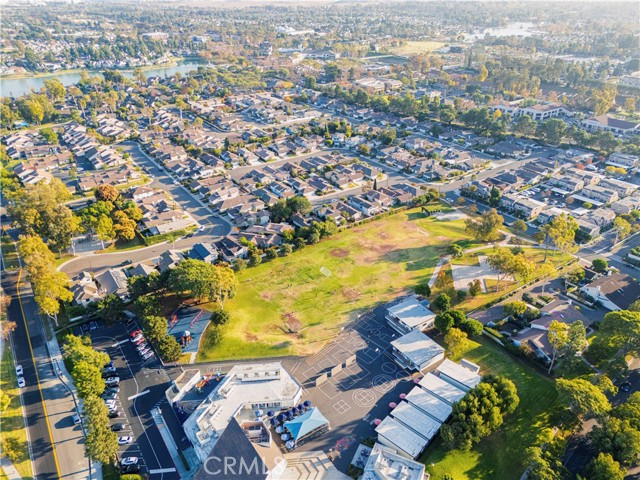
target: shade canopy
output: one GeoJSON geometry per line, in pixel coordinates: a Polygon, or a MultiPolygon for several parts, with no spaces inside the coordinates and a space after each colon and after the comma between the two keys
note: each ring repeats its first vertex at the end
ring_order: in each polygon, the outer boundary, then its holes
{"type": "Polygon", "coordinates": [[[312,408],[307,412],[292,420],[285,423],[284,425],[291,434],[294,441],[297,441],[301,438],[317,429],[329,424],[329,422],[317,408],[312,408]]]}

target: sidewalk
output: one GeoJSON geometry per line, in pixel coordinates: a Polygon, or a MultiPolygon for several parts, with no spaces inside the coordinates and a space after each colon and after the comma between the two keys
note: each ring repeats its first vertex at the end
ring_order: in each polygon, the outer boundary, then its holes
{"type": "Polygon", "coordinates": [[[153,420],[157,427],[170,454],[173,462],[182,480],[186,480],[192,478],[196,471],[196,465],[192,465],[191,471],[186,469],[181,457],[177,446],[166,424],[163,416],[159,408],[154,408],[151,412],[153,420]]]}
{"type": "Polygon", "coordinates": [[[10,460],[2,455],[0,458],[0,466],[5,476],[10,480],[22,480],[23,477],[20,476],[10,460]]]}
{"type": "MultiPolygon", "coordinates": [[[[81,409],[81,401],[77,398],[77,393],[70,374],[67,369],[64,363],[59,345],[55,336],[47,344],[48,353],[52,363],[52,366],[60,383],[64,386],[69,396],[72,401],[76,412],[80,415],[81,409]]],[[[83,459],[91,464],[90,473],[85,470],[85,475],[89,473],[88,478],[96,479],[98,480],[102,479],[102,464],[88,461],[88,459],[83,459]]],[[[84,433],[83,431],[81,446],[82,444],[82,457],[84,457],[84,433]]]]}

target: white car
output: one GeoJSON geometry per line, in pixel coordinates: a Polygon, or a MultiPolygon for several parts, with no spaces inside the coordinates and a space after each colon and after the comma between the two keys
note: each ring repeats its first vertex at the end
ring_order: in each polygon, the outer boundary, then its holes
{"type": "Polygon", "coordinates": [[[136,345],[136,350],[141,351],[142,351],[148,348],[148,344],[144,342],[137,346],[136,345]]]}
{"type": "Polygon", "coordinates": [[[133,440],[133,437],[131,436],[120,436],[122,437],[118,437],[118,444],[120,445],[124,445],[131,444],[133,440]]]}
{"type": "Polygon", "coordinates": [[[122,459],[120,463],[123,466],[131,465],[135,465],[137,464],[139,460],[138,457],[126,457],[122,459]]]}
{"type": "Polygon", "coordinates": [[[22,376],[23,374],[23,369],[22,365],[16,365],[15,369],[16,371],[16,375],[18,376],[22,376]]]}
{"type": "Polygon", "coordinates": [[[116,403],[114,399],[108,399],[110,400],[105,400],[105,404],[111,409],[116,407],[116,403]]]}
{"type": "Polygon", "coordinates": [[[143,355],[143,359],[146,360],[147,360],[155,356],[154,352],[151,351],[143,355]]]}
{"type": "Polygon", "coordinates": [[[142,350],[138,353],[142,356],[143,356],[149,353],[150,351],[151,353],[151,349],[147,348],[147,349],[142,350]]]}
{"type": "Polygon", "coordinates": [[[26,381],[25,383],[24,377],[21,376],[17,378],[17,383],[19,388],[24,388],[26,385],[26,381]]]}

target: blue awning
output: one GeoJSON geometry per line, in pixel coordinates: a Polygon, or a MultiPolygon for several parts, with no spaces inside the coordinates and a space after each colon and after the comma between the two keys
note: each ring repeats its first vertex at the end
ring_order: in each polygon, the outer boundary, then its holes
{"type": "Polygon", "coordinates": [[[329,422],[317,408],[312,408],[307,412],[292,420],[284,423],[284,427],[291,433],[294,441],[296,441],[317,429],[329,424],[329,422]]]}

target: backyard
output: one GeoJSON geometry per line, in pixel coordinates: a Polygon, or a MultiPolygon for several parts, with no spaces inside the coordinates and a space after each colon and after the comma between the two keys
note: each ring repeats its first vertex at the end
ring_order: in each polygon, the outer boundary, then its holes
{"type": "Polygon", "coordinates": [[[482,374],[496,374],[503,375],[512,380],[517,387],[520,403],[515,412],[505,420],[504,426],[482,441],[469,452],[450,450],[443,445],[439,437],[427,450],[420,460],[426,464],[428,472],[437,480],[447,473],[457,480],[487,478],[497,478],[506,480],[519,479],[524,471],[523,454],[526,448],[534,444],[536,435],[543,429],[553,427],[552,417],[559,411],[560,406],[557,401],[557,393],[553,381],[517,360],[505,350],[483,337],[476,342],[470,341],[467,350],[460,356],[480,365],[482,374]]]}
{"type": "Polygon", "coordinates": [[[13,439],[16,443],[15,450],[18,456],[18,460],[13,463],[18,472],[24,479],[28,479],[32,478],[31,464],[27,447],[26,428],[25,430],[24,419],[17,386],[16,372],[15,371],[12,352],[8,344],[4,348],[2,355],[0,366],[0,390],[11,398],[8,408],[0,415],[0,437],[3,443],[9,439],[13,439]]]}
{"type": "Polygon", "coordinates": [[[205,331],[197,361],[265,357],[288,355],[307,355],[317,351],[340,330],[341,326],[361,313],[394,298],[418,284],[428,281],[440,257],[446,254],[448,245],[454,241],[464,241],[466,249],[474,244],[464,230],[464,220],[438,220],[433,217],[425,217],[418,209],[406,211],[343,231],[329,239],[283,258],[279,258],[238,273],[240,284],[236,298],[226,303],[225,308],[231,315],[231,322],[226,328],[221,342],[213,347],[209,334],[205,331]],[[284,332],[287,328],[294,333],[284,332]]]}

